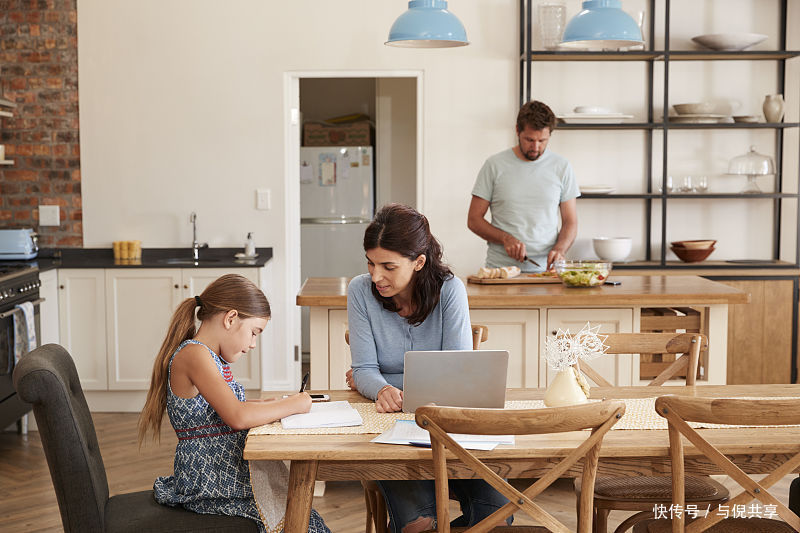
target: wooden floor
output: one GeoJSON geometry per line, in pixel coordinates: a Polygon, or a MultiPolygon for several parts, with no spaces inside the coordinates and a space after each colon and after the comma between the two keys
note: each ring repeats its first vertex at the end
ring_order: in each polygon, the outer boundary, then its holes
{"type": "MultiPolygon", "coordinates": [[[[62,531],[60,517],[45,458],[37,432],[32,431],[26,436],[11,432],[0,433],[0,531],[19,532],[62,531]]],[[[127,492],[151,489],[156,476],[171,474],[176,438],[167,421],[162,431],[161,445],[148,445],[139,450],[136,443],[136,414],[96,413],[94,419],[107,474],[111,495],[127,492]]],[[[361,485],[357,482],[327,482],[325,496],[314,498],[313,506],[320,513],[333,533],[360,533],[364,531],[365,514],[361,485]]],[[[575,529],[574,500],[570,480],[560,480],[536,501],[569,527],[575,529]]],[[[794,476],[783,479],[776,487],[775,494],[786,504],[788,497],[788,486],[794,476]]],[[[611,514],[610,527],[616,527],[628,514],[619,512],[611,514]]],[[[532,524],[523,514],[517,514],[516,524],[532,524]]],[[[458,515],[454,506],[452,512],[458,515]]]]}

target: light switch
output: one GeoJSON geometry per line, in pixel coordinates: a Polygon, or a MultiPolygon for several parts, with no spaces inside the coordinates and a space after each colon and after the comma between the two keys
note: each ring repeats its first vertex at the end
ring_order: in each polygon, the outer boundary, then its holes
{"type": "Polygon", "coordinates": [[[267,210],[271,209],[271,189],[256,189],[256,209],[261,210],[267,210]]]}
{"type": "Polygon", "coordinates": [[[60,207],[57,205],[39,205],[39,226],[56,226],[60,225],[60,207]]]}

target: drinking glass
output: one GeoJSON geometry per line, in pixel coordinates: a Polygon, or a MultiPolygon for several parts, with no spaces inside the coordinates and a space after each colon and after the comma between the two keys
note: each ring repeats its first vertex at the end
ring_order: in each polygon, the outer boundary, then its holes
{"type": "Polygon", "coordinates": [[[680,188],[681,192],[688,193],[693,193],[697,192],[696,187],[696,179],[692,176],[685,176],[683,180],[683,184],[680,188]]]}
{"type": "MultiPolygon", "coordinates": [[[[672,193],[673,191],[673,181],[672,176],[667,176],[666,181],[666,192],[668,193],[672,193]]],[[[658,192],[661,193],[663,192],[663,188],[662,183],[659,179],[658,186],[658,192]]]]}
{"type": "Polygon", "coordinates": [[[561,40],[566,21],[566,6],[564,2],[550,0],[546,0],[537,5],[537,21],[540,41],[543,48],[548,50],[557,48],[561,40]]]}
{"type": "Polygon", "coordinates": [[[694,178],[694,184],[695,192],[704,193],[708,191],[708,181],[707,176],[698,176],[694,178]]]}

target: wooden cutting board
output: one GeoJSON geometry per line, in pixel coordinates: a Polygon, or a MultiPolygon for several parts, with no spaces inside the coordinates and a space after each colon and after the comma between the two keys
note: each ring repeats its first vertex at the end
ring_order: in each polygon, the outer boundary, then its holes
{"type": "Polygon", "coordinates": [[[497,278],[493,279],[483,278],[478,278],[477,276],[471,275],[467,277],[467,283],[492,285],[497,284],[556,284],[561,283],[560,279],[557,275],[551,276],[538,276],[522,273],[518,276],[513,278],[497,278]]]}

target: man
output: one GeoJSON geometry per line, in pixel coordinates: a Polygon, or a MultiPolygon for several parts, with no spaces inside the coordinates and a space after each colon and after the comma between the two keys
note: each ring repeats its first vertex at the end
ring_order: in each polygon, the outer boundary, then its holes
{"type": "Polygon", "coordinates": [[[580,194],[572,168],[566,159],[546,149],[551,134],[556,124],[555,115],[547,105],[538,101],[530,101],[519,110],[516,126],[518,145],[488,158],[481,169],[474,186],[468,216],[468,228],[488,242],[486,267],[518,266],[521,270],[531,272],[551,269],[555,261],[562,259],[574,240],[577,232],[576,199],[580,194]],[[484,218],[491,207],[491,224],[484,218]],[[538,263],[539,268],[525,260],[526,257],[538,263]],[[559,214],[562,225],[559,231],[559,214]]]}

